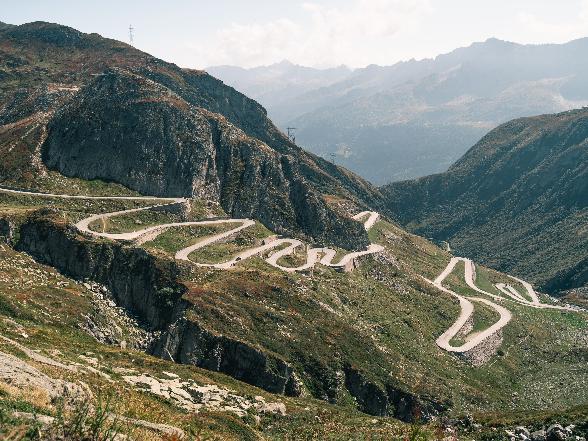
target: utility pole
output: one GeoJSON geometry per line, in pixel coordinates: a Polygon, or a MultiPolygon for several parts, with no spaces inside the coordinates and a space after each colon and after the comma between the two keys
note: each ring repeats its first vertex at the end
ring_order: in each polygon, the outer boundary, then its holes
{"type": "Polygon", "coordinates": [[[134,34],[133,36],[134,29],[131,24],[130,26],[129,24],[129,44],[132,45],[133,45],[134,39],[134,34]]]}
{"type": "Polygon", "coordinates": [[[287,136],[290,141],[295,144],[295,135],[294,133],[296,129],[295,127],[287,127],[287,136]]]}

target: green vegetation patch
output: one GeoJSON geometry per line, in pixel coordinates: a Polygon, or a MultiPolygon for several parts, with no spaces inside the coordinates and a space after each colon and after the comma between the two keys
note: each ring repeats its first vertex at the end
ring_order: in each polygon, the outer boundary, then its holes
{"type": "Polygon", "coordinates": [[[229,260],[241,252],[253,247],[262,245],[262,240],[274,234],[260,223],[256,223],[255,225],[240,231],[237,235],[231,237],[222,242],[218,242],[197,250],[190,254],[189,258],[194,262],[214,264],[221,263],[229,260]]]}

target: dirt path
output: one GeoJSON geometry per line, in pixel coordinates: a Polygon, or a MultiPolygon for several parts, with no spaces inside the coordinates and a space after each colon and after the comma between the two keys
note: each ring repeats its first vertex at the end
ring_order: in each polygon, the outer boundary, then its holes
{"type": "MultiPolygon", "coordinates": [[[[176,260],[187,261],[201,267],[210,267],[226,270],[247,259],[267,252],[287,244],[286,248],[279,250],[265,259],[267,263],[285,272],[295,272],[309,269],[320,263],[325,266],[346,268],[353,269],[354,259],[383,251],[383,247],[373,243],[363,251],[347,253],[337,262],[333,262],[337,252],[330,248],[311,248],[306,251],[306,263],[297,267],[287,267],[277,263],[280,259],[294,253],[297,248],[305,246],[301,240],[287,238],[266,238],[261,246],[254,247],[241,252],[228,261],[214,264],[196,262],[190,259],[190,254],[197,250],[207,247],[231,237],[243,230],[255,225],[255,221],[248,219],[222,219],[169,223],[149,227],[130,232],[120,233],[99,232],[91,230],[89,226],[95,221],[106,220],[113,217],[135,213],[151,209],[186,204],[187,200],[182,198],[135,197],[129,196],[91,196],[51,194],[0,188],[1,192],[24,195],[52,198],[75,199],[157,201],[164,203],[132,209],[93,215],[81,220],[75,225],[78,230],[92,236],[122,241],[133,241],[137,243],[143,243],[148,240],[153,240],[159,235],[168,229],[176,227],[207,226],[230,224],[238,224],[238,226],[229,230],[203,239],[192,245],[178,251],[175,255],[176,260]]],[[[352,218],[359,221],[365,219],[364,226],[367,231],[379,220],[379,213],[368,211],[364,211],[357,214],[352,218]]]]}

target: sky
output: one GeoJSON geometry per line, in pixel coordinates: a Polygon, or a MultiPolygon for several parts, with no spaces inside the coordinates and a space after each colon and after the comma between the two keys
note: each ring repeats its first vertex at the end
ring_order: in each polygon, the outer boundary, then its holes
{"type": "Polygon", "coordinates": [[[286,59],[295,63],[315,67],[329,67],[344,64],[354,68],[372,64],[389,65],[402,60],[428,58],[492,37],[520,43],[561,43],[588,36],[588,0],[309,0],[305,1],[289,0],[169,0],[165,1],[105,0],[98,2],[83,0],[23,0],[19,2],[0,0],[0,21],[17,24],[40,20],[68,25],[85,32],[96,32],[104,36],[129,42],[129,24],[134,28],[134,46],[156,56],[184,67],[195,68],[226,64],[248,67],[266,65],[286,59]]]}

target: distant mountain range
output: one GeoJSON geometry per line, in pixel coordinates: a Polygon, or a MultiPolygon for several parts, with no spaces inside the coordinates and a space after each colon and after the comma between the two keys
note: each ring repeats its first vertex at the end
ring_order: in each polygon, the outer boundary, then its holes
{"type": "Polygon", "coordinates": [[[292,118],[292,114],[301,115],[307,111],[303,104],[296,110],[296,104],[300,96],[317,89],[325,87],[346,79],[352,74],[353,70],[345,66],[327,69],[318,69],[297,65],[285,60],[279,63],[248,69],[235,66],[217,66],[206,69],[208,73],[223,80],[227,84],[236,88],[247,96],[254,97],[263,104],[266,108],[271,109],[271,116],[276,122],[285,123],[292,118]]]}
{"type": "Polygon", "coordinates": [[[449,242],[455,253],[471,257],[495,268],[529,278],[546,292],[563,291],[588,286],[588,108],[558,114],[518,119],[502,125],[488,134],[446,172],[411,181],[399,182],[383,187],[389,214],[399,222],[418,234],[449,242]]]}
{"type": "Polygon", "coordinates": [[[588,103],[588,84],[585,80],[588,71],[588,37],[564,44],[524,45],[492,39],[450,52],[432,59],[412,60],[388,66],[372,65],[361,69],[351,70],[344,67],[323,70],[297,66],[287,62],[251,69],[228,67],[212,67],[206,70],[230,85],[256,99],[267,108],[269,116],[283,129],[288,126],[296,127],[297,142],[312,152],[330,158],[334,152],[337,164],[344,165],[376,184],[417,177],[445,170],[489,130],[513,118],[559,112],[580,107],[588,103]]]}

